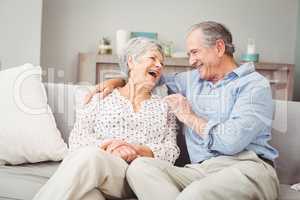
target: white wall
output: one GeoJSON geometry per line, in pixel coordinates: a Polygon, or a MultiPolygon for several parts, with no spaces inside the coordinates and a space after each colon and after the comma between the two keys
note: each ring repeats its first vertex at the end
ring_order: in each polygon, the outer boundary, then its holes
{"type": "Polygon", "coordinates": [[[133,31],[151,31],[158,32],[159,38],[163,40],[171,40],[175,42],[175,48],[178,50],[184,50],[184,35],[187,28],[193,24],[205,20],[215,20],[226,24],[233,34],[237,50],[236,58],[240,56],[241,52],[245,50],[248,37],[255,38],[257,45],[257,49],[261,57],[261,61],[294,63],[295,59],[295,49],[297,14],[298,0],[254,0],[250,1],[242,0],[226,0],[222,1],[218,0],[187,0],[183,1],[163,0],[153,0],[149,1],[133,0],[128,1],[116,0],[44,0],[42,44],[42,58],[41,62],[44,67],[52,67],[65,71],[65,78],[57,79],[53,81],[75,81],[77,77],[78,52],[95,52],[97,43],[102,36],[108,36],[115,41],[115,31],[121,28],[133,31]]]}
{"type": "Polygon", "coordinates": [[[41,32],[42,10],[42,0],[0,0],[0,60],[2,64],[2,69],[20,65],[29,62],[35,65],[40,65],[41,37],[41,32]]]}
{"type": "Polygon", "coordinates": [[[297,33],[297,39],[295,55],[295,81],[294,96],[294,100],[296,101],[300,101],[300,2],[298,5],[298,19],[297,28],[298,26],[297,33]]]}

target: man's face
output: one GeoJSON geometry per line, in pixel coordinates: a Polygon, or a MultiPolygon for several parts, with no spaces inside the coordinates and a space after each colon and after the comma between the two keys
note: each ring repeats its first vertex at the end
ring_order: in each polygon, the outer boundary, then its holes
{"type": "Polygon", "coordinates": [[[203,39],[203,35],[201,30],[196,30],[192,32],[191,32],[189,36],[187,38],[186,44],[189,57],[189,61],[190,65],[194,67],[198,70],[200,74],[202,79],[212,81],[217,78],[217,73],[219,69],[220,59],[220,54],[218,51],[217,46],[210,47],[206,47],[203,39]]]}

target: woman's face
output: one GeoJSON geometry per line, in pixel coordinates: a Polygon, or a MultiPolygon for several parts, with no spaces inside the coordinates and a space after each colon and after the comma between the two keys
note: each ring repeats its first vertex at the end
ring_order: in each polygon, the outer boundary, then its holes
{"type": "Polygon", "coordinates": [[[136,84],[143,84],[143,83],[149,86],[154,87],[156,82],[159,80],[162,73],[163,67],[163,57],[159,51],[155,50],[150,50],[143,55],[138,58],[134,61],[130,57],[128,63],[128,64],[130,71],[130,75],[129,79],[130,79],[136,84]]]}

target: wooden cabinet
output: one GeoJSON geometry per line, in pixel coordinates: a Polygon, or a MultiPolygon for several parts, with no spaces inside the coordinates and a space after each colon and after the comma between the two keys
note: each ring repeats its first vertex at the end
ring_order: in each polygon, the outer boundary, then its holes
{"type": "MultiPolygon", "coordinates": [[[[97,55],[94,53],[79,53],[79,82],[83,84],[95,84],[111,78],[120,77],[121,75],[118,65],[118,59],[116,55],[97,55]]],[[[256,70],[267,78],[270,82],[272,89],[273,99],[292,100],[293,95],[294,75],[294,65],[290,64],[272,63],[255,63],[256,70]]],[[[186,71],[193,68],[189,66],[187,58],[167,58],[165,62],[165,66],[164,73],[170,73],[186,71]]]]}

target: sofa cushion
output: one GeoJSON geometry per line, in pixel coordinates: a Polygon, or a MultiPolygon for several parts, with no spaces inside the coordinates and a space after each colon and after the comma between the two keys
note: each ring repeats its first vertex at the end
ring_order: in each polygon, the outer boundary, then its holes
{"type": "Polygon", "coordinates": [[[275,160],[276,170],[281,184],[294,184],[300,182],[300,155],[299,157],[300,147],[299,143],[300,137],[300,133],[299,124],[298,120],[300,119],[300,102],[282,101],[277,100],[275,103],[275,113],[274,120],[272,126],[272,138],[271,143],[279,152],[279,157],[275,160]]]}
{"type": "MultiPolygon", "coordinates": [[[[0,166],[0,200],[19,199],[26,200],[31,200],[38,191],[55,172],[60,162],[43,162],[45,163],[28,164],[16,166],[0,166]]],[[[290,185],[280,184],[280,196],[279,200],[300,200],[300,192],[290,189],[290,185]]]]}
{"type": "Polygon", "coordinates": [[[26,63],[25,65],[0,71],[0,93],[1,93],[0,104],[0,164],[15,164],[40,162],[49,160],[58,161],[62,159],[67,151],[67,147],[61,137],[59,130],[57,129],[53,115],[47,103],[47,98],[45,89],[41,82],[41,68],[26,63]]]}
{"type": "Polygon", "coordinates": [[[46,163],[27,164],[15,166],[0,166],[0,199],[14,199],[31,200],[38,191],[46,182],[52,175],[58,167],[59,163],[57,162],[44,162],[46,163]]]}
{"type": "Polygon", "coordinates": [[[281,184],[280,186],[279,195],[279,200],[299,200],[300,198],[300,192],[298,191],[297,191],[290,189],[290,185],[281,184]]]}
{"type": "MultiPolygon", "coordinates": [[[[59,165],[59,162],[45,162],[43,163],[27,164],[15,166],[0,166],[0,200],[10,200],[14,199],[23,200],[31,200],[34,196],[39,190],[55,172],[59,165]]],[[[132,198],[130,199],[123,199],[126,200],[137,200],[132,198]]]]}
{"type": "Polygon", "coordinates": [[[72,129],[75,122],[75,117],[76,105],[79,105],[83,103],[83,98],[87,92],[91,91],[91,86],[79,85],[56,84],[52,83],[45,84],[45,86],[48,97],[48,103],[52,110],[54,115],[57,126],[61,133],[63,138],[66,143],[68,142],[69,135],[72,129]]]}

